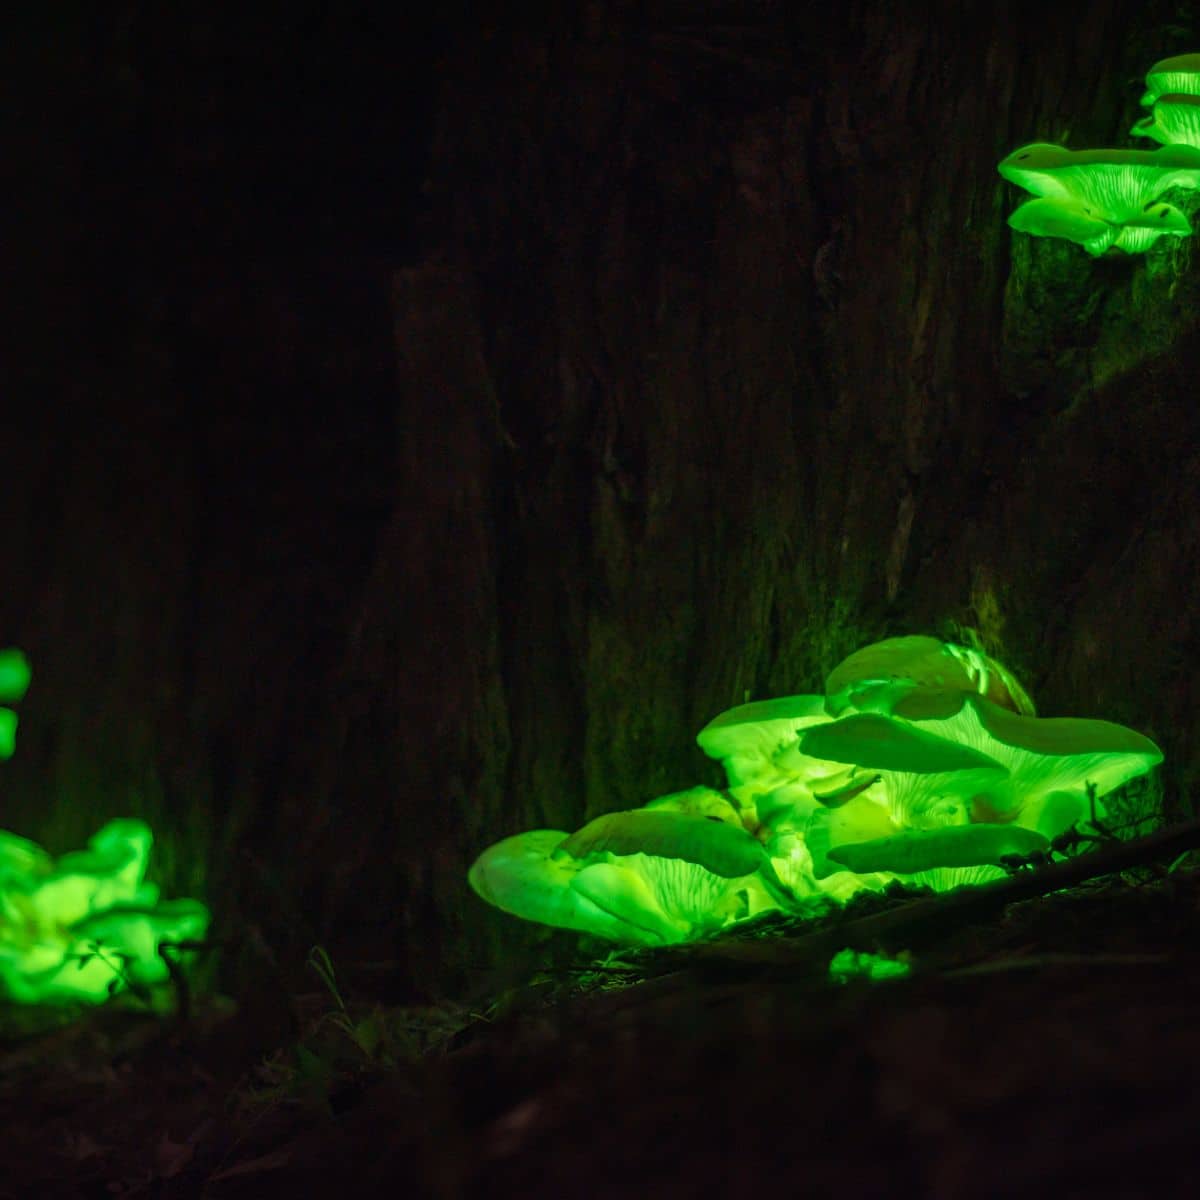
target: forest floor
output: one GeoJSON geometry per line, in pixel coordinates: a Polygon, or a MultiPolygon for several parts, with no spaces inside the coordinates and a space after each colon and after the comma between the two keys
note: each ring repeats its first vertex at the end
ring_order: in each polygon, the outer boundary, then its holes
{"type": "Polygon", "coordinates": [[[593,1196],[819,1195],[955,1197],[1194,1195],[1200,1142],[1200,870],[1130,871],[1004,907],[996,916],[951,927],[906,926],[912,898],[876,899],[875,910],[896,915],[885,943],[911,970],[894,980],[831,979],[828,949],[855,914],[828,919],[820,929],[776,917],[699,945],[589,959],[538,977],[482,1009],[391,1010],[342,996],[330,972],[321,993],[302,998],[304,1036],[265,1057],[248,1014],[198,999],[186,1024],[115,1005],[79,1014],[7,1014],[0,1049],[0,1198],[317,1196],[340,1189],[355,1197],[593,1196]]]}

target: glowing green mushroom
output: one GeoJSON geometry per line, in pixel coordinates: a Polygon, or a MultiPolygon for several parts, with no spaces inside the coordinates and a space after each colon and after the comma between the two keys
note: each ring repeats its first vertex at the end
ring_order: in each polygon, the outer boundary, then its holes
{"type": "Polygon", "coordinates": [[[1008,223],[1014,230],[1035,236],[1065,239],[1082,246],[1090,254],[1097,256],[1112,246],[1122,228],[1098,218],[1090,207],[1072,199],[1041,197],[1024,202],[1008,217],[1008,223]]]}
{"type": "Polygon", "coordinates": [[[1200,95],[1192,95],[1172,93],[1163,95],[1156,99],[1151,113],[1137,121],[1130,131],[1132,136],[1145,137],[1167,145],[1182,144],[1200,148],[1200,95]]]}
{"type": "Polygon", "coordinates": [[[738,828],[743,828],[741,812],[728,795],[703,785],[658,797],[643,806],[644,811],[670,811],[692,816],[715,819],[738,828]]]}
{"type": "MultiPolygon", "coordinates": [[[[0,700],[17,703],[23,698],[30,681],[30,668],[24,654],[19,650],[11,648],[0,651],[0,700]]],[[[18,722],[17,714],[7,707],[0,707],[0,759],[11,758],[15,748],[15,738],[18,722]]]]}
{"type": "Polygon", "coordinates": [[[722,762],[732,793],[741,808],[744,821],[750,826],[769,824],[794,811],[807,814],[818,801],[817,797],[831,797],[870,785],[871,779],[856,771],[801,755],[798,742],[805,729],[830,721],[823,696],[799,695],[749,703],[722,712],[697,734],[697,742],[707,755],[722,762]]]}
{"type": "Polygon", "coordinates": [[[7,702],[19,702],[23,697],[30,683],[31,674],[28,662],[24,654],[19,649],[10,648],[0,651],[0,700],[7,702]]]}
{"type": "Polygon", "coordinates": [[[1163,753],[1149,738],[1116,723],[1093,719],[1027,717],[1007,711],[978,696],[952,692],[923,691],[905,696],[894,709],[896,718],[980,752],[1009,769],[1007,775],[982,783],[972,801],[972,817],[985,821],[1015,821],[1052,839],[1087,814],[1087,789],[1090,784],[1100,798],[1159,764],[1163,753]]]}
{"type": "Polygon", "coordinates": [[[1032,701],[1013,675],[1003,664],[975,649],[921,635],[894,637],[860,648],[836,666],[825,681],[827,711],[836,717],[849,710],[889,713],[896,700],[919,686],[979,693],[1017,712],[1035,712],[1032,701]]]}
{"type": "Polygon", "coordinates": [[[1055,198],[1037,198],[1024,203],[1009,218],[1009,225],[1018,231],[1040,236],[1061,238],[1080,244],[1090,255],[1097,256],[1112,247],[1131,253],[1145,252],[1163,235],[1182,237],[1193,232],[1188,217],[1177,208],[1160,200],[1150,202],[1143,213],[1120,224],[1108,223],[1092,215],[1091,210],[1076,202],[1055,198]]]}
{"type": "Polygon", "coordinates": [[[878,714],[856,714],[805,732],[801,750],[814,756],[855,765],[881,773],[888,817],[898,829],[926,828],[965,823],[969,818],[969,799],[980,789],[994,784],[1008,773],[1002,764],[981,751],[878,714]]]}
{"type": "Polygon", "coordinates": [[[1016,826],[999,824],[969,824],[934,829],[905,831],[890,837],[855,843],[847,843],[831,848],[828,853],[830,859],[857,873],[880,872],[885,871],[908,875],[945,868],[997,865],[1007,856],[1024,856],[1049,849],[1049,839],[1033,831],[1016,826]]]}
{"type": "Polygon", "coordinates": [[[1154,64],[1146,75],[1146,89],[1139,102],[1144,106],[1150,106],[1165,94],[1178,93],[1200,95],[1200,54],[1191,53],[1166,58],[1154,64]]]}
{"type": "Polygon", "coordinates": [[[721,821],[678,812],[646,809],[605,814],[568,837],[550,829],[514,836],[484,851],[469,871],[469,883],[483,899],[518,917],[554,926],[584,931],[619,942],[654,945],[685,941],[765,909],[793,902],[760,843],[743,830],[721,821]]]}
{"type": "Polygon", "coordinates": [[[1049,143],[1034,143],[1015,150],[997,166],[1002,177],[1039,197],[1068,201],[1087,210],[1101,220],[1118,225],[1140,220],[1147,206],[1173,187],[1192,189],[1200,187],[1200,148],[1182,145],[1163,146],[1153,151],[1106,149],[1074,151],[1049,143]]]}

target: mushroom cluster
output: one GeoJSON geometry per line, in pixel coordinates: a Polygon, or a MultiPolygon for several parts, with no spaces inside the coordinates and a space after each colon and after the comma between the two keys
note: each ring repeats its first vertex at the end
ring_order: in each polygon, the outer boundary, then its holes
{"type": "Polygon", "coordinates": [[[1184,237],[1193,232],[1187,215],[1161,198],[1172,188],[1193,190],[1200,186],[1200,55],[1190,54],[1159,61],[1149,70],[1141,103],[1152,111],[1132,127],[1131,135],[1150,138],[1162,144],[1157,150],[1102,149],[1073,152],[1053,143],[1033,143],[1016,149],[998,165],[999,174],[1034,195],[1011,214],[1008,224],[1018,232],[1073,241],[1095,257],[1114,247],[1127,253],[1145,252],[1162,236],[1184,237]]]}
{"type": "MultiPolygon", "coordinates": [[[[150,828],[137,818],[110,820],[89,841],[87,850],[67,853],[56,860],[34,841],[0,829],[0,999],[29,1004],[99,1003],[127,988],[136,991],[167,980],[172,970],[163,954],[165,945],[191,942],[204,937],[210,919],[206,905],[191,899],[161,900],[157,885],[144,880],[153,839],[150,828]]],[[[29,663],[18,649],[0,650],[0,701],[19,702],[31,682],[29,663]]],[[[0,706],[0,759],[12,756],[17,715],[0,706]]]]}
{"type": "Polygon", "coordinates": [[[169,968],[160,950],[164,943],[188,942],[203,937],[209,922],[208,908],[194,900],[161,901],[158,887],[144,878],[153,839],[149,827],[138,819],[111,820],[90,839],[87,850],[69,853],[55,860],[39,844],[0,830],[0,997],[22,1004],[100,1003],[125,988],[142,988],[168,980],[169,968]]]}
{"type": "MultiPolygon", "coordinates": [[[[15,648],[0,650],[0,700],[9,703],[19,702],[27,690],[31,677],[29,665],[23,653],[15,648]]],[[[18,719],[16,712],[6,706],[0,706],[0,760],[11,757],[15,748],[15,739],[18,719]]]]}
{"type": "Polygon", "coordinates": [[[657,798],[640,809],[603,815],[576,833],[540,829],[505,839],[483,852],[469,871],[469,883],[482,898],[513,915],[622,942],[658,944],[690,940],[771,908],[797,911],[822,898],[844,901],[862,889],[878,889],[898,880],[941,890],[1000,877],[1006,860],[1048,852],[1053,840],[1087,819],[1103,819],[1102,798],[1162,761],[1152,741],[1120,725],[1093,719],[1039,718],[1029,696],[1007,667],[977,650],[918,635],[875,643],[852,654],[829,674],[823,695],[792,696],[744,704],[715,716],[696,737],[700,748],[724,767],[727,788],[697,787],[657,798]]]}
{"type": "Polygon", "coordinates": [[[1146,77],[1147,88],[1140,101],[1141,105],[1150,109],[1150,113],[1136,122],[1130,131],[1132,136],[1146,137],[1165,145],[1186,145],[1200,148],[1200,54],[1186,54],[1162,60],[1151,67],[1146,77]]]}

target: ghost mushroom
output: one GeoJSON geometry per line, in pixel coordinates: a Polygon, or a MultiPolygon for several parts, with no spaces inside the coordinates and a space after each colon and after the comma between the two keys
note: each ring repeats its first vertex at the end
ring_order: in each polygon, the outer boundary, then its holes
{"type": "Polygon", "coordinates": [[[1019,712],[1034,713],[1033,703],[1011,672],[999,662],[977,650],[923,635],[889,638],[857,650],[836,666],[825,681],[826,707],[831,716],[840,716],[848,710],[888,713],[899,698],[915,688],[949,689],[984,694],[995,702],[1019,712]]]}
{"type": "Polygon", "coordinates": [[[707,724],[697,736],[697,742],[707,755],[722,762],[731,792],[743,809],[744,819],[749,826],[764,826],[795,809],[807,813],[814,805],[814,794],[836,793],[869,783],[859,773],[809,759],[799,753],[799,740],[804,730],[830,720],[823,696],[798,695],[748,703],[723,712],[707,724]]]}
{"type": "Polygon", "coordinates": [[[948,692],[913,692],[898,703],[893,713],[897,719],[975,750],[1004,765],[1009,773],[980,787],[971,804],[974,819],[1013,821],[1053,839],[1086,815],[1089,785],[1099,798],[1152,769],[1163,759],[1160,749],[1145,736],[1114,722],[1081,718],[1039,718],[1012,713],[979,696],[948,692]]]}
{"type": "Polygon", "coordinates": [[[1169,93],[1160,96],[1155,100],[1150,114],[1138,120],[1130,130],[1132,136],[1149,138],[1166,145],[1184,145],[1200,147],[1200,95],[1169,93]]]}
{"type": "Polygon", "coordinates": [[[642,811],[669,811],[691,816],[713,819],[743,829],[742,812],[731,795],[702,785],[657,797],[644,805],[642,811]]]}
{"type": "Polygon", "coordinates": [[[1008,217],[1008,225],[1015,230],[1035,236],[1064,239],[1080,245],[1091,255],[1097,256],[1115,244],[1121,228],[1101,219],[1092,207],[1073,198],[1051,197],[1040,197],[1025,201],[1008,217]]]}
{"type": "Polygon", "coordinates": [[[968,824],[972,797],[1006,775],[1005,767],[983,753],[942,737],[934,736],[877,713],[861,713],[809,730],[802,739],[802,751],[815,756],[853,764],[881,774],[881,796],[865,794],[839,808],[818,811],[811,817],[805,834],[818,879],[844,866],[831,853],[840,846],[892,838],[907,831],[968,824]]]}
{"type": "Polygon", "coordinates": [[[547,830],[518,835],[485,850],[470,870],[469,881],[480,897],[517,916],[547,924],[588,932],[616,941],[653,945],[680,942],[767,908],[795,902],[778,877],[762,846],[750,834],[720,820],[664,810],[643,809],[605,814],[570,836],[547,830]]]}
{"type": "MultiPolygon", "coordinates": [[[[0,700],[17,703],[24,696],[30,681],[30,669],[24,654],[19,650],[12,648],[0,651],[0,700]]],[[[0,759],[11,757],[14,751],[18,718],[16,713],[7,707],[0,707],[0,759]]]]}
{"type": "Polygon", "coordinates": [[[1117,224],[1138,218],[1148,204],[1173,187],[1193,189],[1200,187],[1200,148],[1177,145],[1162,146],[1153,151],[1109,149],[1071,151],[1055,144],[1035,143],[1017,149],[999,164],[998,171],[1006,179],[1037,196],[1073,200],[1091,208],[1099,218],[1117,224]]]}
{"type": "Polygon", "coordinates": [[[1169,94],[1185,94],[1200,95],[1200,54],[1191,53],[1166,58],[1155,63],[1148,71],[1146,77],[1146,89],[1140,100],[1141,106],[1151,106],[1163,96],[1169,94]]]}

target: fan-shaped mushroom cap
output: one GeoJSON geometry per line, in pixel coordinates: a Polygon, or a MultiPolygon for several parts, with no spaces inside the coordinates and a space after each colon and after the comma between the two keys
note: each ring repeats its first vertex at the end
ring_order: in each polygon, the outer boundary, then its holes
{"type": "Polygon", "coordinates": [[[799,738],[805,729],[830,721],[823,696],[800,695],[750,703],[728,710],[712,720],[696,738],[705,753],[723,763],[731,793],[741,807],[743,822],[749,827],[767,825],[792,812],[808,813],[817,803],[825,803],[847,790],[870,784],[851,770],[839,769],[799,753],[799,738]]]}
{"type": "Polygon", "coordinates": [[[1151,105],[1162,96],[1169,93],[1200,94],[1200,54],[1191,53],[1166,58],[1154,64],[1146,74],[1147,87],[1140,100],[1143,106],[1151,105]]]}
{"type": "Polygon", "coordinates": [[[1091,207],[1077,200],[1059,197],[1037,197],[1022,204],[1008,217],[1008,223],[1014,230],[1035,236],[1065,239],[1082,246],[1092,255],[1099,255],[1112,246],[1121,228],[1100,218],[1091,207]]]}
{"type": "Polygon", "coordinates": [[[555,853],[583,860],[599,854],[626,856],[640,853],[652,856],[676,859],[694,864],[724,878],[739,878],[754,873],[762,867],[765,857],[763,846],[744,830],[715,819],[700,818],[677,812],[641,809],[603,814],[561,843],[555,853]]]}
{"type": "Polygon", "coordinates": [[[981,752],[1008,768],[1009,776],[980,787],[974,805],[999,819],[1016,820],[1053,838],[1080,817],[1088,783],[1094,785],[1100,797],[1162,762],[1162,752],[1151,740],[1125,726],[1101,720],[1077,718],[1035,718],[1014,714],[978,696],[952,692],[912,692],[896,705],[896,718],[981,752]],[[1068,821],[1067,796],[1076,796],[1079,809],[1068,821]]]}
{"type": "Polygon", "coordinates": [[[1191,235],[1192,228],[1186,215],[1179,209],[1162,201],[1154,201],[1147,205],[1141,216],[1131,219],[1120,226],[1117,236],[1113,242],[1113,246],[1128,253],[1140,253],[1148,249],[1162,236],[1181,237],[1191,235]]]}
{"type": "Polygon", "coordinates": [[[1032,701],[1010,671],[996,660],[978,651],[921,634],[887,639],[862,648],[847,657],[828,675],[825,686],[827,710],[836,717],[850,708],[887,713],[898,698],[916,687],[946,688],[983,694],[995,702],[1019,712],[1034,712],[1032,701]]]}
{"type": "Polygon", "coordinates": [[[1004,777],[1006,768],[986,754],[942,737],[909,736],[926,732],[876,713],[855,714],[806,732],[802,740],[803,752],[856,765],[881,773],[888,815],[897,830],[967,823],[972,797],[1004,777]]]}
{"type": "Polygon", "coordinates": [[[1119,225],[1138,218],[1146,206],[1172,187],[1200,188],[1200,148],[1178,145],[1163,146],[1154,151],[1103,149],[1073,152],[1055,144],[1035,143],[1017,149],[998,165],[1000,175],[1037,196],[1069,200],[1088,207],[1100,218],[1119,225]]]}
{"type": "Polygon", "coordinates": [[[905,831],[889,837],[854,843],[844,843],[829,849],[828,857],[855,872],[875,872],[886,871],[908,875],[940,868],[998,865],[1005,856],[1024,855],[1049,849],[1049,839],[1033,831],[1012,825],[980,823],[925,830],[905,831]]]}
{"type": "Polygon", "coordinates": [[[712,788],[698,786],[658,797],[643,806],[643,811],[670,811],[694,817],[712,818],[740,829],[744,827],[739,810],[729,796],[712,788]]]}
{"type": "Polygon", "coordinates": [[[31,674],[28,660],[20,650],[13,648],[0,650],[0,700],[8,702],[19,702],[23,697],[29,685],[31,674]]]}
{"type": "Polygon", "coordinates": [[[471,869],[468,881],[482,898],[515,915],[547,924],[585,931],[618,941],[653,944],[683,941],[733,920],[791,900],[761,845],[745,831],[719,820],[670,811],[640,810],[605,814],[568,837],[549,830],[509,838],[484,852],[471,869]]]}
{"type": "Polygon", "coordinates": [[[822,696],[798,695],[748,703],[724,711],[708,723],[697,736],[697,743],[707,756],[721,761],[730,784],[734,788],[774,777],[778,772],[775,760],[777,753],[796,743],[799,731],[829,719],[822,696]]]}
{"type": "Polygon", "coordinates": [[[1130,135],[1149,138],[1163,144],[1182,144],[1200,148],[1200,95],[1171,93],[1159,96],[1155,101],[1151,113],[1137,121],[1130,130],[1130,135]]]}
{"type": "Polygon", "coordinates": [[[570,858],[554,858],[553,851],[570,835],[558,830],[534,830],[512,836],[489,847],[478,857],[468,872],[468,881],[473,890],[485,901],[515,916],[555,927],[588,932],[617,941],[631,940],[629,924],[600,907],[570,886],[583,865],[570,858]]]}

